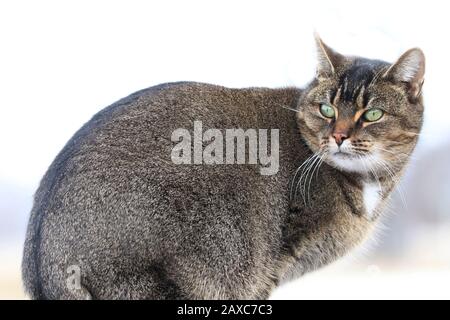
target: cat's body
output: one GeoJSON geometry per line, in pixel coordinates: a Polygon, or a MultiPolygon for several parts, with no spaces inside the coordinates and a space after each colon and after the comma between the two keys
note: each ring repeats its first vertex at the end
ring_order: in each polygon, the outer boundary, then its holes
{"type": "MultiPolygon", "coordinates": [[[[307,174],[307,184],[299,166],[314,154],[302,124],[304,116],[291,111],[300,108],[311,88],[268,89],[264,88],[232,89],[200,83],[175,83],[162,85],[141,91],[122,100],[100,112],[77,132],[57,157],[45,176],[36,194],[26,240],[23,268],[25,285],[32,298],[51,299],[71,298],[192,299],[216,298],[235,299],[267,298],[278,283],[318,268],[339,258],[361,242],[371,231],[383,205],[395,183],[390,179],[375,180],[375,175],[339,170],[325,161],[317,171],[307,174]],[[170,138],[175,129],[184,128],[192,131],[194,121],[202,121],[204,131],[209,128],[279,129],[279,173],[272,175],[261,175],[259,165],[246,164],[196,165],[173,164],[171,154],[174,143],[170,138]],[[74,270],[78,270],[81,276],[79,286],[74,289],[68,284],[74,270]]],[[[402,161],[398,169],[402,169],[406,161],[402,161]]]]}

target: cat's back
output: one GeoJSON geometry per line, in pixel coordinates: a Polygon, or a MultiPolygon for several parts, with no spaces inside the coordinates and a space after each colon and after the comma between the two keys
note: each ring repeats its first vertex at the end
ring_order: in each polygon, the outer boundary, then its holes
{"type": "MultiPolygon", "coordinates": [[[[126,192],[138,188],[142,178],[154,183],[163,176],[166,183],[172,174],[176,174],[176,180],[171,183],[180,184],[185,177],[191,183],[194,177],[211,170],[225,174],[235,171],[260,172],[256,166],[231,166],[197,165],[193,151],[191,165],[178,165],[172,161],[173,148],[179,138],[174,138],[174,132],[181,130],[189,133],[192,146],[195,139],[203,139],[195,136],[199,131],[204,132],[208,129],[222,130],[225,147],[226,129],[258,130],[263,129],[279,129],[283,138],[280,143],[287,145],[291,143],[290,138],[298,139],[295,114],[283,108],[295,106],[300,91],[294,88],[278,89],[259,88],[233,89],[214,85],[191,82],[163,84],[139,91],[119,101],[99,112],[74,135],[55,159],[42,181],[36,197],[38,203],[42,194],[46,193],[47,201],[50,193],[69,185],[77,185],[86,190],[93,187],[98,193],[104,189],[92,183],[97,178],[99,184],[117,188],[117,192],[126,192]],[[67,183],[76,178],[78,183],[67,183]],[[135,185],[128,185],[135,180],[135,185]],[[122,183],[125,188],[120,190],[122,183]]],[[[152,190],[140,190],[147,193],[152,190]]],[[[208,143],[203,141],[203,147],[208,143]]],[[[208,176],[208,181],[214,177],[208,176]]]]}

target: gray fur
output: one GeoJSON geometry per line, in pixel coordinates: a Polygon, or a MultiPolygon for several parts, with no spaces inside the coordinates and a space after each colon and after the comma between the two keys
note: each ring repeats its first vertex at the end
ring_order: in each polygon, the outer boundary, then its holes
{"type": "Polygon", "coordinates": [[[164,84],[138,92],[99,112],[75,134],[56,158],[43,178],[35,196],[24,249],[23,278],[27,291],[33,299],[256,299],[266,298],[279,283],[320,267],[342,256],[363,240],[375,224],[364,214],[360,176],[339,171],[325,162],[311,186],[311,199],[306,206],[300,197],[289,198],[290,186],[296,170],[312,153],[299,129],[297,114],[288,109],[298,109],[307,91],[294,88],[272,89],[264,88],[232,89],[213,85],[187,82],[164,84]],[[258,165],[174,165],[170,159],[172,146],[171,135],[176,128],[191,129],[195,120],[202,120],[204,128],[280,129],[280,170],[275,176],[261,176],[258,165]],[[67,285],[67,267],[78,265],[81,271],[81,288],[72,291],[67,285]]]}

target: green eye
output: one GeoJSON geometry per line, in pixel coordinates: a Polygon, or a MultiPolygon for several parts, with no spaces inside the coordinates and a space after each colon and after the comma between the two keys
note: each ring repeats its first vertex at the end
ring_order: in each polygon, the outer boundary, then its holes
{"type": "Polygon", "coordinates": [[[364,120],[368,121],[369,122],[373,122],[379,120],[383,116],[384,112],[380,109],[376,108],[372,108],[365,112],[363,115],[364,120]]]}
{"type": "Polygon", "coordinates": [[[334,108],[326,104],[321,104],[320,109],[321,114],[325,117],[328,118],[334,118],[335,116],[335,112],[334,108]]]}

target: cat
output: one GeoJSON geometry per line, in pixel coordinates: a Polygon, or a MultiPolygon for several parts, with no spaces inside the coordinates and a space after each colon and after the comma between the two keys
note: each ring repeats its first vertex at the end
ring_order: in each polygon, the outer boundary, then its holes
{"type": "MultiPolygon", "coordinates": [[[[267,299],[276,286],[333,262],[349,252],[370,236],[417,143],[423,120],[422,84],[424,80],[425,60],[423,52],[417,48],[408,50],[394,63],[342,55],[316,37],[318,60],[315,78],[304,88],[255,88],[233,89],[215,85],[187,82],[161,84],[135,93],[100,111],[71,138],[46,172],[35,195],[26,237],[22,267],[24,285],[31,299],[267,299]],[[186,163],[174,163],[172,158],[180,139],[174,141],[173,133],[180,129],[195,135],[194,124],[201,121],[203,131],[213,129],[223,133],[227,129],[279,130],[279,135],[268,138],[276,147],[278,170],[275,174],[261,175],[262,163],[226,164],[186,163]]],[[[202,139],[199,146],[206,149],[208,142],[202,139]]],[[[253,156],[247,147],[246,159],[253,156]]]]}

